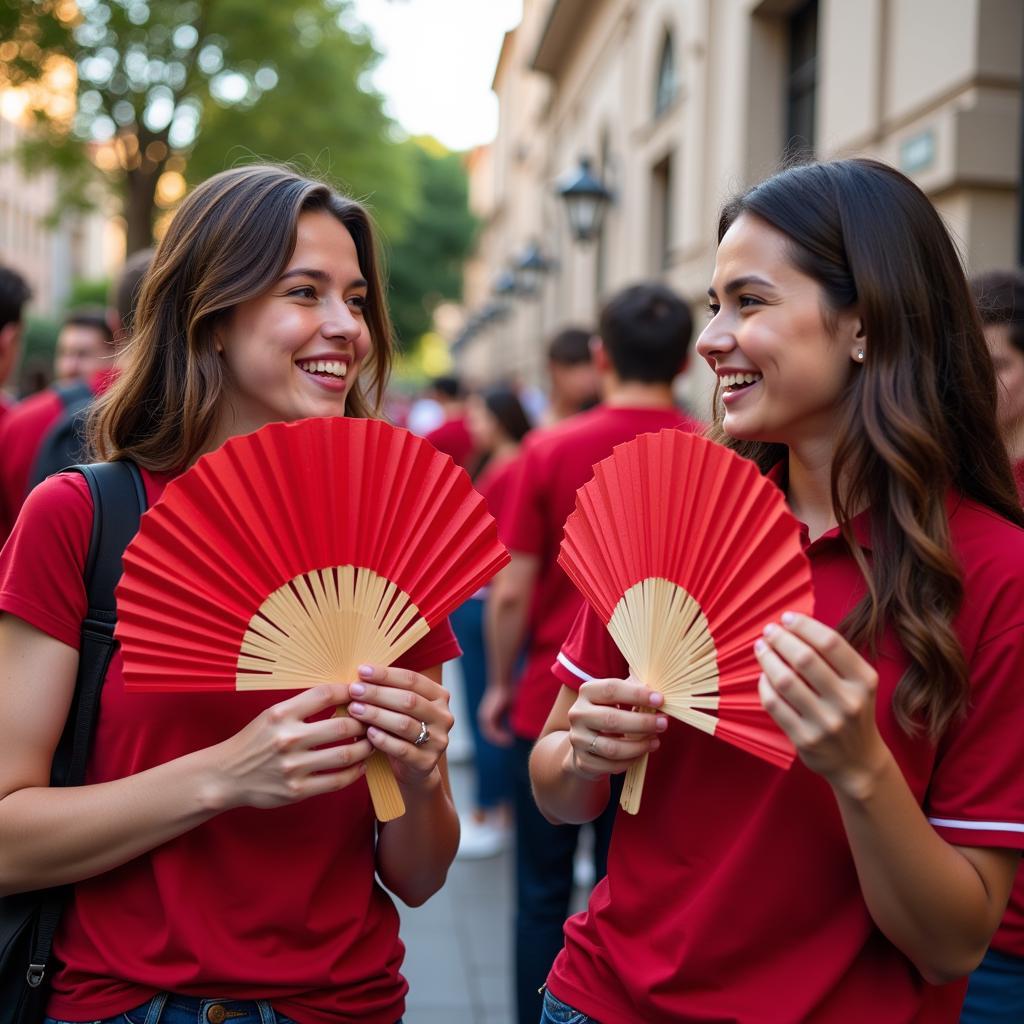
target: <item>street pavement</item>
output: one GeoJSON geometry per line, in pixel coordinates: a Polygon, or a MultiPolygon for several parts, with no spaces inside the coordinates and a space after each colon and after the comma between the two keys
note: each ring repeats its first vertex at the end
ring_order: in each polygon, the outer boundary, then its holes
{"type": "MultiPolygon", "coordinates": [[[[455,860],[444,887],[421,908],[410,909],[399,904],[402,938],[407,947],[403,973],[410,985],[405,1018],[406,1024],[512,1024],[512,856],[509,851],[495,857],[471,861],[455,860]]],[[[457,762],[449,767],[457,805],[463,813],[469,809],[472,780],[470,764],[457,762]]]]}
{"type": "MultiPolygon", "coordinates": [[[[403,972],[410,985],[404,1024],[512,1024],[514,1017],[512,945],[514,861],[510,849],[497,856],[478,860],[455,860],[443,888],[422,907],[411,909],[396,901],[401,917],[401,936],[407,948],[403,972]]],[[[451,695],[451,709],[456,721],[449,747],[449,770],[456,807],[463,816],[472,810],[473,779],[472,743],[466,723],[461,675],[457,661],[444,666],[443,682],[451,695]]],[[[576,886],[570,912],[584,909],[590,890],[576,886]]],[[[591,841],[587,830],[581,843],[591,841]]]]}

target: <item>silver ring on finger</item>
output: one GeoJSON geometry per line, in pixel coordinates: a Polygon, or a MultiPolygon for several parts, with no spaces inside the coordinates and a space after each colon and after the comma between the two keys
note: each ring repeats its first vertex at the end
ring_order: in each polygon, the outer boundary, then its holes
{"type": "Polygon", "coordinates": [[[592,755],[596,754],[596,745],[599,738],[599,734],[595,733],[590,744],[588,748],[588,753],[592,755]]]}
{"type": "Polygon", "coordinates": [[[421,720],[419,733],[413,742],[414,745],[418,747],[424,745],[428,740],[430,736],[430,732],[426,723],[421,720]]]}

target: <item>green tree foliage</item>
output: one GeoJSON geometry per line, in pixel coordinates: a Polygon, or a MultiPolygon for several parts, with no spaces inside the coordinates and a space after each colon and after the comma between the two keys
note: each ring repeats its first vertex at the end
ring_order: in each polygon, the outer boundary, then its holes
{"type": "Polygon", "coordinates": [[[473,244],[477,224],[468,206],[468,180],[462,156],[448,151],[432,138],[414,138],[403,143],[404,160],[416,169],[419,186],[415,208],[407,219],[402,236],[391,243],[388,255],[391,312],[399,342],[406,348],[414,347],[422,335],[430,329],[434,310],[441,301],[461,299],[462,290],[462,266],[473,244]]]}
{"type": "Polygon", "coordinates": [[[71,57],[78,68],[77,111],[70,126],[39,110],[35,138],[24,154],[29,164],[55,166],[62,172],[65,201],[88,203],[97,163],[123,202],[130,253],[151,243],[157,184],[165,169],[182,170],[193,160],[192,181],[256,155],[277,160],[298,159],[359,194],[408,192],[408,176],[400,162],[389,160],[391,127],[379,97],[364,85],[377,55],[368,41],[343,26],[348,0],[282,0],[254,6],[249,0],[76,0],[0,0],[0,23],[11,60],[3,61],[8,81],[15,83],[40,77],[55,52],[71,57]]]}

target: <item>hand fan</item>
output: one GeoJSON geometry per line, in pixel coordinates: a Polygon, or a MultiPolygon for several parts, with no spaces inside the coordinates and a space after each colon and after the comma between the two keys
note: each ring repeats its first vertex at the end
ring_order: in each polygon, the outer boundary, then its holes
{"type": "MultiPolygon", "coordinates": [[[[473,488],[466,473],[422,438],[380,421],[339,417],[271,424],[252,434],[232,438],[171,483],[143,519],[140,530],[124,554],[124,574],[116,592],[126,691],[177,691],[299,689],[322,683],[354,681],[359,664],[390,665],[510,560],[483,499],[473,488]]],[[[387,821],[405,810],[386,755],[374,752],[366,770],[377,817],[387,821]]]]}
{"type": "MultiPolygon", "coordinates": [[[[752,649],[764,626],[787,610],[812,613],[813,599],[810,566],[800,544],[798,524],[786,507],[782,493],[761,475],[754,464],[722,446],[686,432],[669,429],[617,446],[611,456],[596,465],[593,478],[578,491],[575,510],[567,520],[558,562],[605,623],[636,678],[665,695],[664,712],[779,766],[788,767],[796,752],[762,707],[756,690],[760,669],[752,649]]],[[[620,803],[630,814],[638,811],[647,756],[628,769],[620,803]]]]}

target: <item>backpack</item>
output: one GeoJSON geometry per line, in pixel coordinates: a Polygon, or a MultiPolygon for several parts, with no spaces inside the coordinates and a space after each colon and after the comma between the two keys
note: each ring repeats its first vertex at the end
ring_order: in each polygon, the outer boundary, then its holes
{"type": "Polygon", "coordinates": [[[85,427],[89,408],[95,396],[87,383],[83,381],[74,381],[67,384],[58,385],[54,389],[61,402],[62,408],[59,418],[53,423],[44,435],[36,452],[29,475],[27,493],[48,476],[75,465],[85,456],[85,427]]]}
{"type": "MultiPolygon", "coordinates": [[[[136,532],[147,503],[143,480],[135,463],[123,461],[70,467],[85,477],[92,495],[94,514],[84,577],[88,598],[88,611],[82,625],[79,663],[74,695],[67,722],[55,752],[51,775],[52,786],[82,785],[98,714],[100,694],[113,651],[116,616],[114,589],[121,575],[123,551],[136,532]]],[[[61,887],[0,897],[0,1024],[39,1024],[43,1020],[52,972],[48,972],[53,937],[72,886],[61,887]]]]}

